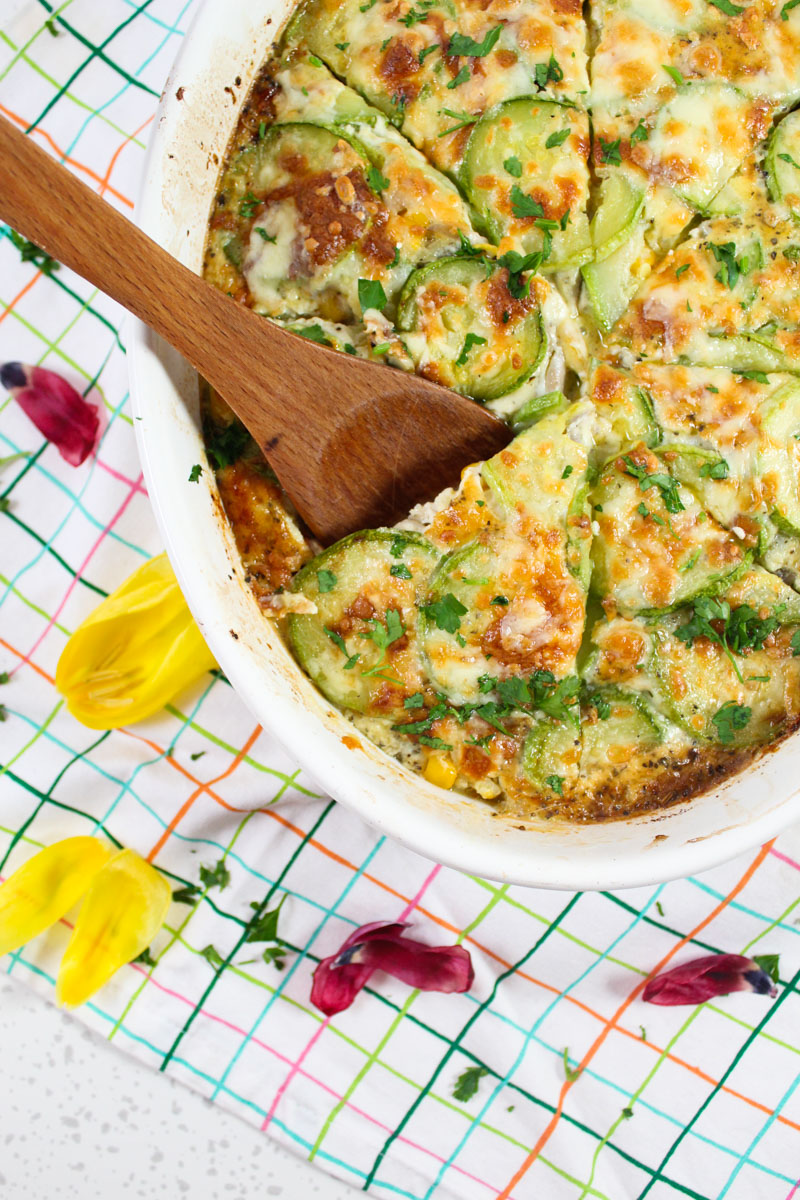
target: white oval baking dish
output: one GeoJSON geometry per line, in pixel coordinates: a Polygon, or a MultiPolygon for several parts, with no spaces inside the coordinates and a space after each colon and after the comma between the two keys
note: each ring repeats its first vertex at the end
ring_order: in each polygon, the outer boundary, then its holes
{"type": "MultiPolygon", "coordinates": [[[[206,461],[200,433],[197,378],[191,370],[149,330],[133,323],[130,350],[135,425],[148,489],[172,562],[192,610],[222,669],[251,711],[330,794],[380,830],[431,859],[493,880],[562,889],[618,888],[655,883],[702,870],[761,843],[800,816],[795,771],[800,779],[800,736],[796,736],[711,793],[653,815],[603,825],[576,826],[548,823],[521,827],[493,815],[488,805],[434,788],[366,741],[313,687],[301,673],[246,586],[231,532],[222,514],[210,469],[203,472],[200,484],[187,482],[192,464],[206,461]]],[[[205,0],[168,79],[151,139],[137,220],[151,236],[191,269],[200,270],[206,226],[221,160],[254,75],[294,4],[287,0],[205,0]]]]}

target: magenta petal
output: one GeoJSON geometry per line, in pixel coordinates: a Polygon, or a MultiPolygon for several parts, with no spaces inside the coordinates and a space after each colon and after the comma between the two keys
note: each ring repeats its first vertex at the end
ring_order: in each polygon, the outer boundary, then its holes
{"type": "Polygon", "coordinates": [[[95,450],[103,430],[104,422],[101,406],[85,398],[69,383],[56,373],[44,368],[17,363],[6,363],[0,367],[0,382],[13,396],[42,435],[55,446],[61,456],[72,466],[79,466],[95,450]]]}
{"type": "Polygon", "coordinates": [[[697,1005],[715,997],[739,991],[750,991],[775,997],[777,990],[768,974],[753,959],[733,954],[720,954],[704,956],[680,965],[649,980],[643,992],[643,999],[648,1002],[663,1005],[697,1005]]]}
{"type": "Polygon", "coordinates": [[[403,936],[405,924],[384,924],[376,922],[361,927],[348,937],[337,954],[321,960],[314,973],[311,997],[312,1003],[327,1015],[331,1016],[349,1007],[374,970],[382,970],[421,990],[448,992],[464,992],[471,986],[474,975],[469,952],[460,946],[433,947],[403,936]]]}

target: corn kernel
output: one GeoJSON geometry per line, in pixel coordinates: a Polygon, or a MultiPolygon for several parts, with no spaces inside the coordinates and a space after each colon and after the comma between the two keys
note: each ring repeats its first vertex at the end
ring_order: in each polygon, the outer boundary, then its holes
{"type": "Polygon", "coordinates": [[[439,755],[433,755],[428,758],[422,774],[426,780],[436,786],[446,789],[452,788],[457,776],[457,770],[449,758],[439,755]]]}

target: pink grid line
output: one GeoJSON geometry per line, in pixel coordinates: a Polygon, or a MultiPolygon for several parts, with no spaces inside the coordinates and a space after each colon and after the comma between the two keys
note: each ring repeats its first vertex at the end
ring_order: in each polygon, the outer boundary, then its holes
{"type": "Polygon", "coordinates": [[[791,858],[783,853],[772,848],[770,854],[786,864],[799,871],[800,871],[800,863],[791,858]]]}
{"type": "Polygon", "coordinates": [[[82,563],[78,567],[73,578],[70,582],[60,603],[31,648],[10,671],[11,675],[15,674],[24,664],[29,663],[32,657],[58,619],[74,589],[83,575],[90,561],[107,535],[122,516],[136,494],[142,477],[141,472],[139,477],[130,487],[128,494],[108,523],[101,531],[82,563]]]}
{"type": "MultiPolygon", "coordinates": [[[[261,1126],[261,1132],[266,1130],[274,1115],[282,1097],[300,1066],[313,1048],[328,1026],[330,1018],[327,1016],[304,1048],[296,1062],[276,1093],[269,1110],[261,1126]]],[[[404,921],[415,908],[441,869],[440,865],[436,865],[428,875],[421,885],[416,895],[410,899],[398,918],[400,922],[404,921]]]]}

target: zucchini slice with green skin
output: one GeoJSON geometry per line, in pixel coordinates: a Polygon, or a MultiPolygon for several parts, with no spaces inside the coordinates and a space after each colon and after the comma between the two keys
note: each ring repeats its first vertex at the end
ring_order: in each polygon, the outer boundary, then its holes
{"type": "Polygon", "coordinates": [[[686,165],[686,181],[675,185],[674,190],[681,200],[703,214],[709,203],[737,170],[752,146],[747,129],[746,113],[751,103],[746,95],[733,85],[712,81],[693,81],[690,86],[682,88],[661,108],[647,144],[651,160],[650,171],[658,170],[660,160],[665,164],[678,161],[686,165]]]}
{"type": "Polygon", "coordinates": [[[644,697],[619,688],[605,687],[593,693],[591,706],[585,711],[581,726],[582,740],[580,771],[582,778],[592,771],[617,772],[643,752],[648,752],[664,742],[666,734],[666,724],[644,697]]]}
{"type": "Polygon", "coordinates": [[[717,591],[747,567],[751,557],[735,536],[721,528],[704,510],[692,492],[679,484],[665,461],[642,444],[606,464],[591,495],[598,532],[592,547],[594,565],[593,588],[604,598],[612,600],[621,614],[665,612],[709,591],[717,591]]]}
{"type": "Polygon", "coordinates": [[[594,263],[602,262],[613,254],[630,239],[643,213],[645,200],[645,190],[632,183],[622,172],[616,171],[602,181],[600,201],[591,222],[591,229],[594,263]]]}
{"type": "Polygon", "coordinates": [[[655,415],[651,398],[647,391],[635,382],[623,371],[604,362],[595,365],[590,377],[590,397],[597,411],[600,429],[595,441],[605,459],[625,448],[640,441],[650,448],[658,446],[661,440],[661,431],[655,415]]]}
{"type": "Polygon", "coordinates": [[[479,539],[443,557],[434,574],[419,623],[419,639],[432,685],[458,704],[479,702],[487,697],[480,677],[528,677],[537,670],[550,670],[558,680],[573,673],[584,625],[590,522],[585,511],[587,452],[567,431],[587,406],[575,405],[567,412],[545,418],[482,466],[483,479],[496,499],[499,518],[479,539]]]}
{"type": "Polygon", "coordinates": [[[596,323],[603,332],[609,332],[623,314],[645,275],[652,257],[646,245],[644,223],[636,224],[626,239],[609,256],[598,262],[590,262],[582,268],[583,279],[596,323]]]}
{"type": "Polygon", "coordinates": [[[755,566],[721,596],[733,612],[745,606],[761,620],[772,618],[774,626],[759,650],[754,648],[745,653],[726,652],[725,647],[702,636],[692,641],[677,636],[691,615],[677,612],[653,628],[651,668],[666,709],[678,724],[699,740],[741,746],[773,740],[785,723],[800,712],[800,659],[793,653],[792,632],[800,623],[800,597],[775,576],[755,566]],[[718,714],[732,706],[750,711],[737,714],[718,714]]]}
{"type": "Polygon", "coordinates": [[[317,608],[313,613],[292,612],[287,622],[290,645],[301,666],[328,699],[346,709],[383,716],[403,713],[403,699],[421,690],[423,678],[416,642],[417,606],[424,595],[439,554],[424,537],[412,532],[379,529],[354,533],[324,551],[304,567],[293,579],[290,591],[301,594],[317,608]]]}
{"type": "Polygon", "coordinates": [[[768,571],[772,573],[794,590],[800,592],[800,539],[782,534],[778,531],[760,555],[759,560],[768,571]]]}
{"type": "MultiPolygon", "coordinates": [[[[668,458],[672,475],[692,490],[703,506],[724,528],[731,529],[748,507],[752,508],[751,494],[754,471],[745,476],[731,469],[731,465],[722,453],[691,444],[666,442],[658,449],[668,458]]],[[[752,519],[756,519],[758,515],[750,511],[747,515],[752,519]]]]}
{"type": "Polygon", "coordinates": [[[795,215],[800,215],[800,137],[800,112],[794,111],[786,116],[776,127],[770,138],[765,163],[769,192],[774,201],[784,202],[795,215]]]}
{"type": "Polygon", "coordinates": [[[570,789],[578,781],[581,750],[581,731],[569,722],[560,722],[546,718],[536,722],[526,737],[522,753],[522,771],[530,783],[544,794],[552,797],[570,789]]]}
{"type": "Polygon", "coordinates": [[[455,256],[438,260],[411,273],[400,296],[397,326],[402,333],[413,335],[405,339],[417,369],[428,377],[480,402],[495,400],[525,383],[541,362],[547,346],[541,315],[533,295],[516,300],[508,290],[508,272],[479,259],[455,256]]]}
{"type": "Polygon", "coordinates": [[[523,432],[534,425],[543,417],[550,414],[564,411],[568,406],[568,402],[561,391],[553,391],[540,396],[533,397],[524,402],[510,417],[510,422],[512,430],[515,435],[523,432]]]}
{"type": "Polygon", "coordinates": [[[461,165],[460,178],[484,231],[496,245],[508,237],[513,247],[524,254],[542,250],[551,237],[551,249],[540,269],[549,272],[579,267],[593,256],[585,205],[588,188],[587,158],[589,142],[588,117],[579,110],[533,96],[506,101],[483,116],[473,129],[461,165]]]}
{"type": "Polygon", "coordinates": [[[762,434],[757,469],[764,489],[772,504],[771,516],[778,529],[784,534],[800,537],[800,383],[791,382],[780,389],[760,407],[762,434]]]}

